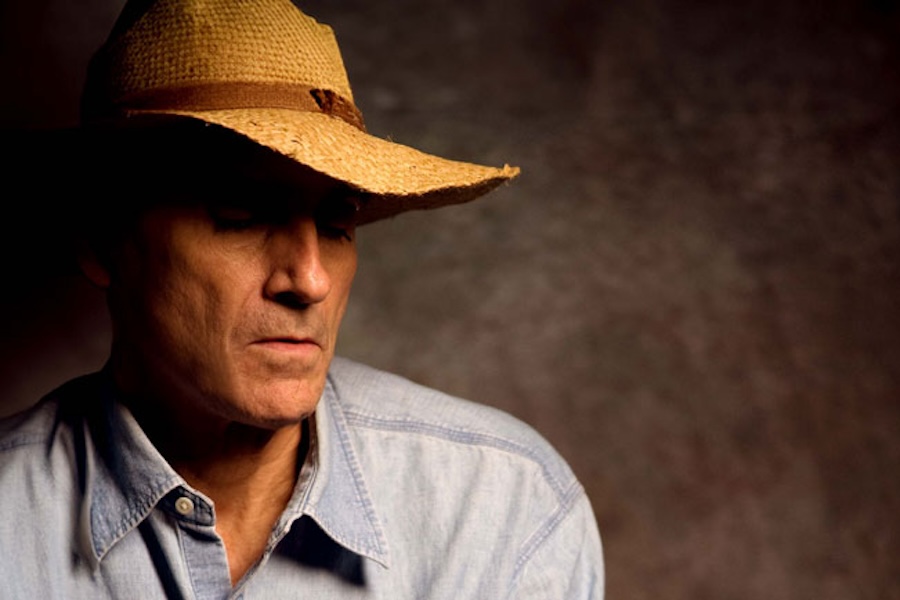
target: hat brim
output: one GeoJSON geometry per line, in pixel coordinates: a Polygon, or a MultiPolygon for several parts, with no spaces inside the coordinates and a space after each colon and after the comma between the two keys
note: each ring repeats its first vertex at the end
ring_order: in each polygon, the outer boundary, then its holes
{"type": "Polygon", "coordinates": [[[371,135],[335,117],[326,114],[285,109],[236,109],[200,111],[134,111],[127,113],[128,120],[136,125],[145,118],[169,118],[197,120],[228,129],[315,171],[342,182],[365,196],[366,200],[357,217],[360,225],[387,218],[406,211],[434,208],[471,201],[517,176],[520,169],[508,166],[497,168],[446,159],[371,135]]]}

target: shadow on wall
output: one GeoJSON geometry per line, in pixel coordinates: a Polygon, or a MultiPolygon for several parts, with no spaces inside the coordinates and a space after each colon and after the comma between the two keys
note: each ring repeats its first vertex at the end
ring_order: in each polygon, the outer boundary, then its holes
{"type": "MultiPolygon", "coordinates": [[[[342,333],[342,353],[462,396],[499,406],[536,425],[568,458],[594,501],[606,547],[610,597],[686,599],[760,598],[900,598],[900,527],[900,347],[900,17],[896,2],[821,3],[754,0],[740,4],[647,0],[619,3],[445,0],[429,1],[346,2],[303,2],[304,9],[335,26],[369,130],[433,152],[478,162],[522,165],[522,179],[475,204],[374,224],[360,232],[360,272],[342,333]]],[[[24,218],[71,199],[57,170],[13,168],[22,197],[6,226],[3,369],[4,397],[25,403],[75,371],[103,364],[109,329],[98,293],[47,260],[61,237],[24,218]]],[[[79,69],[118,11],[112,2],[77,8],[46,1],[3,5],[3,68],[17,93],[3,96],[5,128],[72,124],[79,69]]],[[[38,134],[22,134],[39,151],[49,147],[38,134]]]]}

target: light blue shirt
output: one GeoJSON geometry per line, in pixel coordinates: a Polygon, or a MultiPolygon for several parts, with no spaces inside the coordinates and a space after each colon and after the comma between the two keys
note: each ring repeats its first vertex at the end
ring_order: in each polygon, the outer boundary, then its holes
{"type": "Polygon", "coordinates": [[[335,358],[308,437],[310,446],[292,498],[273,531],[263,557],[235,587],[231,587],[224,545],[215,530],[215,505],[181,478],[151,444],[127,408],[118,402],[111,381],[103,372],[69,382],[33,408],[0,424],[0,599],[184,598],[189,599],[430,599],[601,599],[604,587],[601,546],[591,507],[580,484],[557,453],[528,426],[494,409],[463,401],[346,360],[335,358]]]}

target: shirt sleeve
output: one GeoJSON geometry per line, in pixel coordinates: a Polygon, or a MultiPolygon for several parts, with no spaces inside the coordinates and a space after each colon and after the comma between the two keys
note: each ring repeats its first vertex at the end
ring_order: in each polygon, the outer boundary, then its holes
{"type": "Polygon", "coordinates": [[[586,495],[582,493],[572,506],[570,511],[548,535],[520,569],[508,596],[509,600],[603,600],[605,583],[602,547],[596,522],[590,503],[586,495]]]}

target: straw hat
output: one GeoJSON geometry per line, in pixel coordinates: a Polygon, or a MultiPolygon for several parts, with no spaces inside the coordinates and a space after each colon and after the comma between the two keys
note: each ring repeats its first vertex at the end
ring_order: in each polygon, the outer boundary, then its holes
{"type": "Polygon", "coordinates": [[[304,166],[343,182],[361,193],[366,200],[359,216],[360,225],[408,210],[430,208],[470,201],[519,174],[515,167],[495,168],[439,158],[368,134],[356,106],[332,29],[304,14],[288,0],[256,0],[248,3],[231,0],[129,0],[108,40],[91,61],[82,106],[82,122],[88,126],[113,123],[119,127],[162,115],[205,122],[231,130],[304,166]]]}

